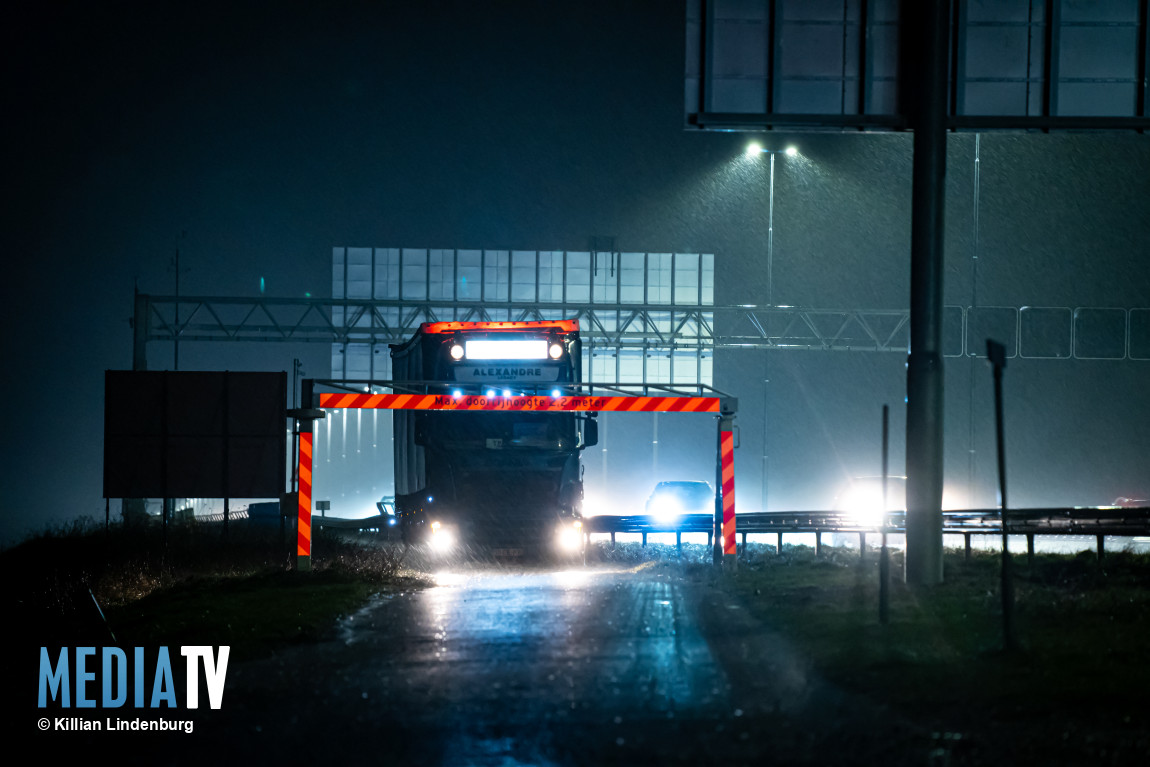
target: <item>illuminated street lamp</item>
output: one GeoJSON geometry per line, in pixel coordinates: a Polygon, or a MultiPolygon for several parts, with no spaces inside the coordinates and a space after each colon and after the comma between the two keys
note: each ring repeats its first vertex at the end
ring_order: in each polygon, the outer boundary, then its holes
{"type": "Polygon", "coordinates": [[[769,196],[767,258],[767,279],[768,305],[773,307],[773,219],[774,197],[775,155],[783,154],[789,157],[797,157],[798,151],[793,145],[781,150],[772,150],[763,148],[759,143],[753,142],[746,148],[746,154],[749,159],[764,154],[770,155],[769,196]]]}
{"type": "MultiPolygon", "coordinates": [[[[770,156],[768,226],[767,253],[767,302],[769,308],[773,308],[773,228],[775,155],[783,154],[789,157],[797,157],[798,151],[793,145],[781,150],[764,149],[758,142],[753,142],[746,148],[746,156],[753,159],[765,153],[770,156]]],[[[768,440],[768,409],[769,361],[769,337],[764,352],[764,403],[763,418],[764,422],[761,490],[761,511],[767,511],[767,498],[769,459],[767,450],[768,440]]],[[[767,327],[769,328],[769,314],[767,327]]]]}

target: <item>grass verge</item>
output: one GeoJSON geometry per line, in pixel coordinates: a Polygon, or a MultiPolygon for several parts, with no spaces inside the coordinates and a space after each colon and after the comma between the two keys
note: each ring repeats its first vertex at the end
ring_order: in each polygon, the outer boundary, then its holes
{"type": "Polygon", "coordinates": [[[1150,556],[1125,553],[1108,554],[1100,563],[1092,553],[1015,558],[1017,621],[1022,650],[1004,653],[1001,623],[1000,560],[996,554],[977,553],[967,562],[960,551],[946,553],[944,583],[930,588],[910,588],[901,582],[901,556],[893,560],[889,624],[878,621],[878,556],[872,551],[860,566],[857,550],[824,549],[823,558],[804,548],[786,549],[781,557],[766,548],[751,552],[729,585],[756,616],[789,639],[827,680],[935,730],[940,738],[983,744],[984,752],[1010,753],[1030,761],[1042,753],[1062,764],[1071,755],[1104,763],[1121,763],[1150,746],[1145,712],[1150,701],[1150,590],[1150,556]]]}
{"type": "Polygon", "coordinates": [[[295,573],[277,530],[262,529],[234,523],[225,538],[219,525],[172,525],[166,535],[156,526],[99,528],[77,525],[43,534],[0,553],[0,575],[7,585],[4,610],[17,641],[33,645],[232,645],[232,657],[238,660],[266,655],[287,644],[317,640],[338,618],[360,607],[376,592],[423,586],[421,577],[404,569],[399,549],[317,533],[312,573],[295,573]]]}

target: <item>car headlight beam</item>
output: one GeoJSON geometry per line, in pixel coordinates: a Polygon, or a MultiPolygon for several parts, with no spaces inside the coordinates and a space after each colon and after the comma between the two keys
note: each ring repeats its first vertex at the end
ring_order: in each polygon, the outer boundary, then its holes
{"type": "Polygon", "coordinates": [[[683,510],[682,506],[678,500],[671,496],[663,496],[658,498],[652,503],[651,510],[651,514],[654,519],[660,522],[670,523],[674,521],[682,514],[683,510]]]}

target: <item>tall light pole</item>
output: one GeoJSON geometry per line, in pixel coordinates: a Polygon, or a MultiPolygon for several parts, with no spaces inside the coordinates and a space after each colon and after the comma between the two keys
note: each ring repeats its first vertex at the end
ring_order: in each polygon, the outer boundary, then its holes
{"type": "Polygon", "coordinates": [[[767,255],[767,298],[768,306],[773,307],[773,219],[774,203],[775,155],[783,154],[789,157],[794,157],[799,153],[793,145],[781,150],[764,149],[759,143],[752,143],[746,148],[747,157],[756,157],[763,154],[769,155],[770,159],[769,172],[769,199],[768,222],[767,255]]]}
{"type": "MultiPolygon", "coordinates": [[[[773,226],[775,178],[775,156],[780,153],[792,158],[797,155],[797,149],[791,145],[782,150],[767,150],[757,143],[751,143],[746,150],[746,155],[753,158],[764,154],[769,155],[769,193],[767,255],[767,296],[768,312],[774,307],[773,298],[773,226]]],[[[761,491],[761,511],[767,511],[769,462],[768,445],[768,409],[769,361],[769,340],[764,352],[763,409],[763,445],[761,491]]],[[[769,328],[769,313],[768,322],[765,327],[769,328]]]]}

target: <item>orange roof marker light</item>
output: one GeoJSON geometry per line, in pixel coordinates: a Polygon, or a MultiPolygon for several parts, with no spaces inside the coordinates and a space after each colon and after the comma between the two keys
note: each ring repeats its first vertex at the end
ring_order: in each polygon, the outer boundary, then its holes
{"type": "Polygon", "coordinates": [[[481,322],[447,321],[425,323],[421,323],[420,330],[426,334],[437,334],[464,331],[543,330],[557,329],[564,332],[573,333],[578,332],[578,320],[553,320],[549,321],[527,321],[481,322]]]}

